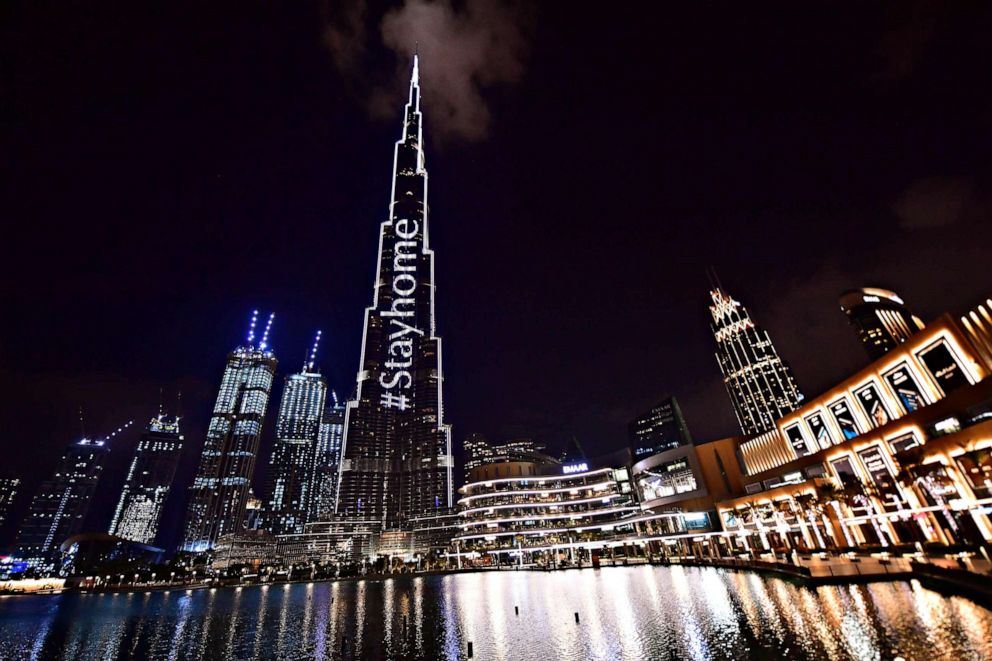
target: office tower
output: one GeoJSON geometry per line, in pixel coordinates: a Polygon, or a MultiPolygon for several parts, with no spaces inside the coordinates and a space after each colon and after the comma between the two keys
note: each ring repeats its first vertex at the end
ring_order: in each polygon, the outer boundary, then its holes
{"type": "Polygon", "coordinates": [[[321,334],[318,330],[313,346],[301,372],[286,376],[276,423],[276,436],[269,469],[266,498],[266,528],[273,534],[301,533],[313,506],[313,477],[319,433],[327,394],[327,382],[315,367],[316,353],[321,334]]]}
{"type": "Polygon", "coordinates": [[[802,397],[788,366],[778,355],[768,333],[755,324],[743,305],[726,294],[715,278],[710,293],[712,303],[709,308],[712,318],[711,328],[717,343],[716,357],[729,395],[742,431],[746,434],[760,433],[772,429],[779,418],[796,408],[802,397]]]}
{"type": "Polygon", "coordinates": [[[463,447],[465,455],[464,469],[466,475],[473,469],[479,466],[490,463],[493,457],[493,449],[487,438],[483,434],[474,433],[467,436],[463,442],[463,447]]]}
{"type": "Polygon", "coordinates": [[[139,440],[109,529],[111,534],[144,544],[153,545],[157,534],[165,502],[169,494],[180,458],[184,439],[180,432],[178,416],[171,417],[161,414],[153,418],[139,440]]]}
{"type": "Polygon", "coordinates": [[[257,456],[262,428],[277,365],[276,357],[268,347],[268,337],[274,317],[270,315],[260,341],[255,345],[255,329],[258,313],[254,310],[246,342],[228,355],[218,394],[208,428],[199,466],[191,488],[182,550],[199,553],[211,549],[220,535],[237,532],[244,528],[248,494],[257,456]]]}
{"type": "Polygon", "coordinates": [[[630,422],[628,426],[628,436],[631,449],[635,458],[650,455],[691,443],[691,437],[677,400],[674,396],[666,399],[630,422]]]}
{"type": "Polygon", "coordinates": [[[434,256],[428,241],[427,173],[424,160],[418,62],[415,56],[401,139],[395,144],[392,192],[388,219],[381,223],[377,271],[371,306],[366,309],[356,397],[347,404],[336,513],[348,519],[376,521],[383,529],[406,527],[411,518],[427,515],[452,506],[452,462],[449,426],[444,423],[441,341],[436,335],[434,312],[434,256]]]}
{"type": "Polygon", "coordinates": [[[872,360],[876,360],[892,349],[907,341],[912,335],[924,328],[924,324],[906,308],[902,299],[894,292],[877,288],[863,288],[845,291],[840,297],[839,302],[851,325],[855,330],[862,345],[872,360]]]}
{"type": "Polygon", "coordinates": [[[2,527],[9,519],[15,498],[21,487],[21,482],[19,478],[7,477],[0,477],[0,527],[2,527]]]}
{"type": "Polygon", "coordinates": [[[83,438],[70,444],[62,454],[51,476],[41,484],[30,505],[14,544],[14,556],[40,568],[51,570],[58,559],[60,545],[68,538],[81,532],[85,522],[85,518],[109,453],[109,440],[129,426],[130,422],[109,436],[101,439],[83,438]]]}
{"type": "Polygon", "coordinates": [[[545,446],[527,438],[515,439],[499,444],[491,444],[484,435],[475,433],[468,436],[463,442],[466,457],[464,467],[466,475],[473,469],[479,466],[495,463],[508,462],[533,462],[541,464],[555,464],[561,461],[544,453],[545,446]]]}
{"type": "Polygon", "coordinates": [[[313,465],[313,497],[309,517],[310,521],[324,520],[333,514],[337,487],[341,448],[344,428],[345,406],[339,403],[336,393],[331,390],[331,404],[326,407],[322,415],[313,465]]]}

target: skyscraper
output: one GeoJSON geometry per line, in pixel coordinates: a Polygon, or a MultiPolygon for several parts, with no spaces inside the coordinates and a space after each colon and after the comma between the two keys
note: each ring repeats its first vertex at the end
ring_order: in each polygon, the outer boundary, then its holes
{"type": "Polygon", "coordinates": [[[129,425],[129,423],[110,436],[100,439],[83,438],[70,444],[62,454],[51,477],[44,481],[33,498],[15,541],[14,556],[44,569],[52,569],[57,560],[59,545],[68,538],[82,531],[88,509],[102,472],[109,450],[109,440],[129,425]]]}
{"type": "Polygon", "coordinates": [[[466,477],[472,469],[482,465],[506,462],[536,462],[544,464],[560,463],[558,460],[544,453],[546,447],[528,438],[515,439],[499,444],[491,444],[484,435],[472,433],[462,442],[465,453],[464,469],[466,477]]]}
{"type": "Polygon", "coordinates": [[[839,302],[851,325],[855,330],[861,343],[871,360],[875,360],[907,340],[918,331],[924,328],[922,321],[908,310],[903,301],[895,292],[877,288],[864,288],[845,291],[840,297],[839,302]]]}
{"type": "Polygon", "coordinates": [[[343,437],[345,413],[345,406],[339,403],[336,393],[331,390],[331,402],[325,409],[322,415],[313,465],[313,497],[309,517],[310,521],[323,520],[333,514],[337,487],[341,448],[343,437]]]}
{"type": "Polygon", "coordinates": [[[395,144],[392,192],[388,219],[381,224],[377,270],[372,303],[366,312],[356,396],[347,406],[336,512],[346,518],[376,521],[383,529],[406,527],[410,519],[446,509],[452,505],[452,477],[451,432],[443,417],[441,341],[436,335],[434,312],[434,256],[428,241],[427,175],[423,151],[418,62],[415,56],[401,139],[395,144]]]}
{"type": "Polygon", "coordinates": [[[273,534],[301,533],[313,507],[314,487],[313,477],[319,433],[327,394],[327,382],[315,367],[316,353],[321,334],[318,330],[313,346],[301,372],[286,376],[276,423],[276,437],[269,469],[266,498],[266,528],[273,534]]]}
{"type": "Polygon", "coordinates": [[[802,397],[788,366],[778,355],[768,333],[755,324],[744,306],[724,292],[718,282],[714,282],[710,295],[712,303],[709,307],[712,319],[711,327],[717,343],[716,357],[729,395],[742,430],[746,435],[768,431],[780,417],[796,408],[802,397]]]}
{"type": "Polygon", "coordinates": [[[12,506],[20,489],[21,482],[19,478],[9,477],[0,477],[0,528],[4,525],[9,518],[12,506]]]}
{"type": "Polygon", "coordinates": [[[255,329],[258,311],[254,311],[246,343],[238,347],[228,355],[220,387],[208,428],[199,466],[191,488],[182,550],[199,553],[211,549],[220,535],[240,531],[244,525],[248,494],[257,456],[262,428],[277,365],[276,357],[268,347],[268,337],[274,317],[270,315],[260,342],[255,345],[255,329]]]}
{"type": "Polygon", "coordinates": [[[628,426],[628,436],[631,450],[635,458],[657,453],[684,445],[689,445],[692,441],[687,426],[675,396],[664,400],[630,422],[628,426]]]}
{"type": "Polygon", "coordinates": [[[168,417],[161,414],[152,419],[138,442],[109,530],[111,534],[144,544],[154,544],[165,502],[170,490],[180,458],[184,439],[180,433],[178,417],[168,417]]]}

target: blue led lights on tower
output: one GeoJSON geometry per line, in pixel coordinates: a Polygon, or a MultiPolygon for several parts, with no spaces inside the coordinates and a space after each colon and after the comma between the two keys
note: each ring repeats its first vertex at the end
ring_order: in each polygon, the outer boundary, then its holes
{"type": "Polygon", "coordinates": [[[184,439],[180,433],[178,416],[169,417],[161,413],[153,418],[138,442],[109,530],[111,534],[143,544],[154,545],[166,498],[170,491],[181,454],[184,439]]]}
{"type": "Polygon", "coordinates": [[[347,519],[373,521],[383,529],[408,527],[411,519],[440,512],[452,506],[451,429],[443,420],[441,340],[436,334],[434,310],[434,254],[429,246],[427,190],[427,173],[424,159],[418,59],[414,57],[409,93],[404,112],[403,133],[395,145],[392,192],[388,219],[381,223],[378,260],[372,305],[366,309],[356,396],[347,406],[336,506],[336,514],[347,519]]]}
{"type": "Polygon", "coordinates": [[[51,571],[59,561],[59,546],[68,538],[82,531],[88,509],[101,475],[109,450],[109,440],[132,424],[129,422],[107,437],[100,439],[83,438],[70,444],[63,453],[51,477],[44,481],[33,498],[14,545],[14,556],[45,571],[51,571]]]}
{"type": "Polygon", "coordinates": [[[316,355],[321,336],[319,330],[301,372],[286,376],[276,424],[276,437],[270,463],[266,499],[266,528],[274,534],[301,533],[313,507],[315,485],[313,480],[321,423],[328,389],[326,380],[315,367],[316,355]]]}
{"type": "Polygon", "coordinates": [[[265,415],[277,365],[276,357],[268,346],[268,339],[275,313],[270,316],[259,342],[255,345],[255,332],[258,316],[257,309],[253,314],[246,342],[228,355],[219,391],[208,428],[197,474],[191,487],[182,549],[191,552],[203,552],[212,548],[220,535],[237,532],[243,529],[249,489],[254,470],[265,415]]]}

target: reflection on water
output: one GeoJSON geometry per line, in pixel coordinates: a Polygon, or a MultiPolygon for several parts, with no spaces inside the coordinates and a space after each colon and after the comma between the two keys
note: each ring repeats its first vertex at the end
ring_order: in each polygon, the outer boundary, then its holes
{"type": "Polygon", "coordinates": [[[514,660],[519,659],[728,659],[751,658],[827,659],[992,659],[992,612],[966,599],[942,596],[910,581],[857,586],[806,588],[781,579],[715,569],[644,567],[579,571],[482,573],[230,589],[99,595],[76,594],[0,598],[0,659],[98,658],[209,659],[467,658],[467,642],[473,642],[474,659],[514,660]]]}

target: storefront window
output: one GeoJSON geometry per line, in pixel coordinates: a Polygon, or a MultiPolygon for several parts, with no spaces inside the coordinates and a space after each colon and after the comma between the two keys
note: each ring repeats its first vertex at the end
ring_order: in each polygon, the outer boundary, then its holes
{"type": "Polygon", "coordinates": [[[884,425],[891,419],[890,415],[883,402],[876,384],[872,382],[855,391],[855,395],[865,414],[874,427],[878,427],[884,425]]]}
{"type": "Polygon", "coordinates": [[[969,380],[964,371],[954,358],[947,341],[942,340],[919,352],[917,356],[945,395],[958,388],[969,384],[969,380]]]}
{"type": "Polygon", "coordinates": [[[832,416],[843,434],[845,439],[850,439],[856,437],[860,432],[848,403],[846,399],[840,399],[829,406],[832,416]]]}
{"type": "Polygon", "coordinates": [[[983,499],[992,497],[992,448],[985,449],[969,452],[955,458],[961,472],[974,492],[977,499],[983,499]]]}
{"type": "Polygon", "coordinates": [[[638,487],[644,500],[652,500],[695,491],[698,487],[697,481],[687,458],[684,457],[660,464],[650,469],[646,469],[637,478],[638,487]]]}
{"type": "Polygon", "coordinates": [[[785,429],[786,436],[790,444],[798,457],[802,457],[811,454],[808,448],[800,427],[797,423],[785,429]]]}
{"type": "Polygon", "coordinates": [[[832,445],[830,436],[826,426],[820,413],[816,413],[805,418],[807,424],[811,432],[814,439],[821,449],[826,449],[832,445]]]}
{"type": "Polygon", "coordinates": [[[919,440],[914,432],[908,432],[887,440],[894,454],[896,454],[920,445],[919,440]]]}
{"type": "Polygon", "coordinates": [[[903,363],[883,376],[892,389],[903,408],[907,413],[917,410],[926,404],[920,389],[907,364],[903,363]]]}

